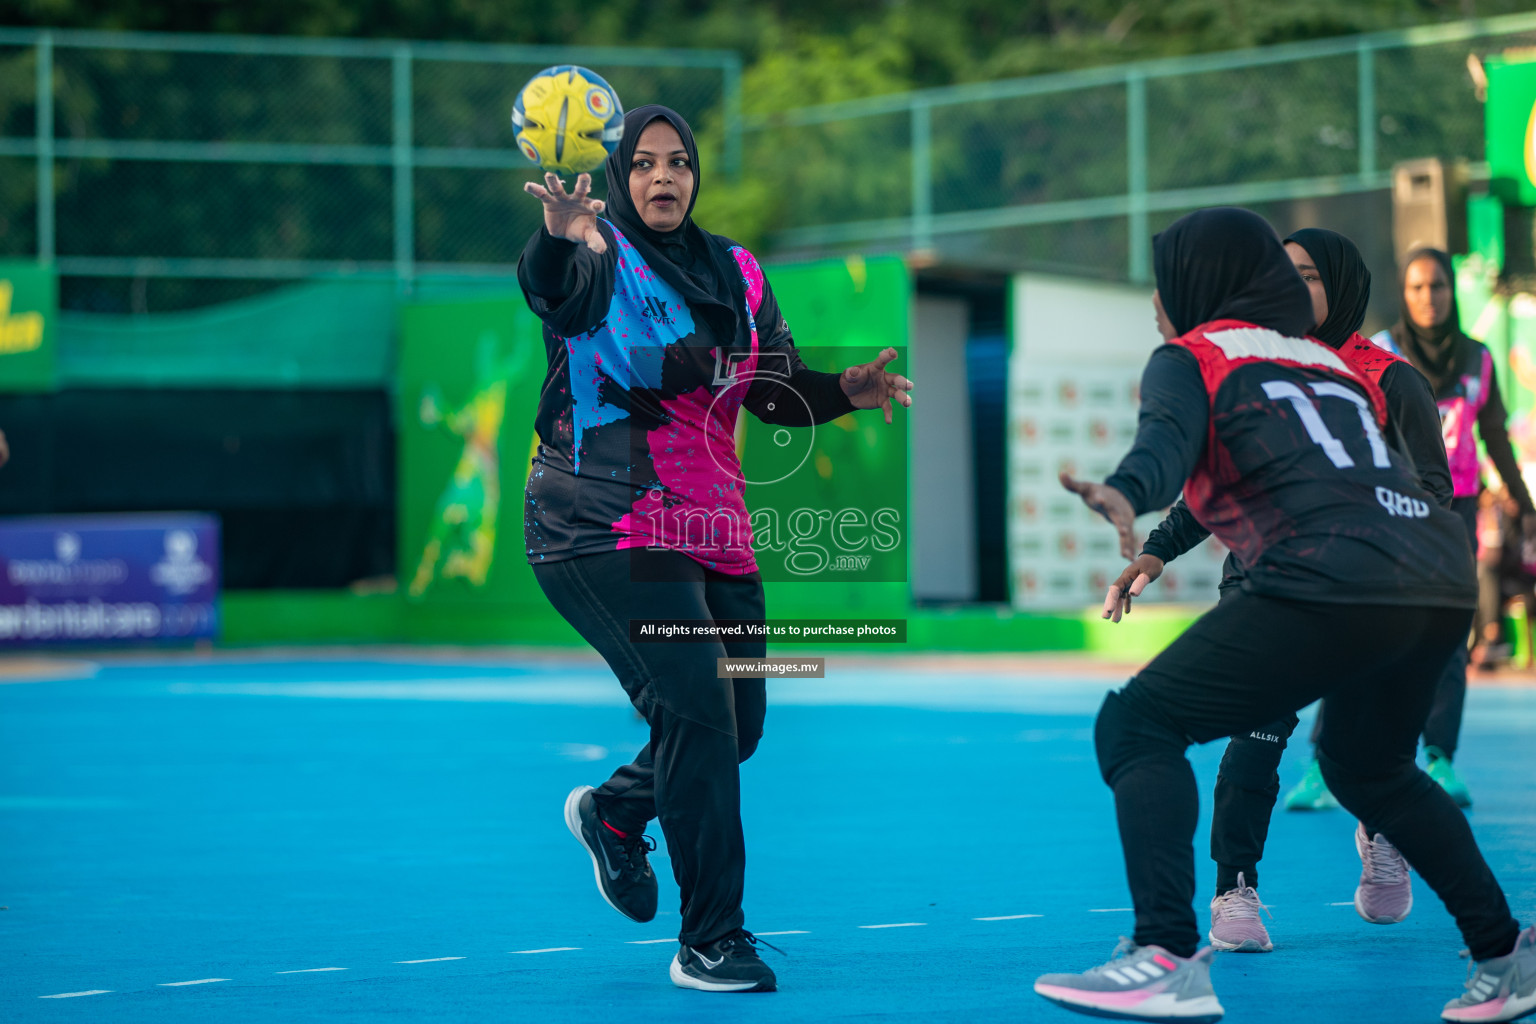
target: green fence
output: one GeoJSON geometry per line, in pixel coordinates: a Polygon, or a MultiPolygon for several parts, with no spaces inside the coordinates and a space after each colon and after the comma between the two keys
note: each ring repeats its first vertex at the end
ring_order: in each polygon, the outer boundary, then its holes
{"type": "Polygon", "coordinates": [[[516,91],[539,67],[574,62],[599,66],[628,105],[665,101],[699,124],[720,130],[727,169],[740,163],[740,57],[725,51],[550,47],[0,29],[0,257],[32,256],[57,264],[67,309],[130,311],[205,304],[260,292],[264,282],[346,274],[410,282],[419,277],[504,276],[538,221],[538,208],[519,191],[531,167],[512,142],[509,114],[516,91]]]}
{"type": "Polygon", "coordinates": [[[0,257],[36,257],[57,264],[65,309],[135,312],[208,304],[261,292],[273,281],[342,274],[400,281],[506,276],[538,212],[517,190],[530,169],[511,142],[507,116],[515,89],[538,67],[569,60],[600,67],[627,103],[666,101],[722,142],[724,164],[771,184],[774,253],[800,256],[891,249],[929,250],[946,261],[1147,281],[1149,231],[1188,209],[1221,202],[1249,205],[1381,191],[1396,160],[1429,155],[1483,159],[1482,112],[1466,69],[1467,55],[1536,44],[1536,13],[1361,36],[958,86],[741,118],[741,58],[725,51],[578,48],[0,29],[0,257]]]}
{"type": "Polygon", "coordinates": [[[839,251],[902,248],[932,251],[943,260],[1015,270],[1029,267],[1141,282],[1150,281],[1150,231],[1188,210],[1215,204],[1255,205],[1387,189],[1393,162],[1429,155],[1483,159],[1483,114],[1468,71],[1468,55],[1536,44],[1536,13],[1478,21],[920,91],[757,116],[747,122],[747,165],[778,182],[778,193],[792,198],[776,218],[775,250],[809,256],[839,251]]]}

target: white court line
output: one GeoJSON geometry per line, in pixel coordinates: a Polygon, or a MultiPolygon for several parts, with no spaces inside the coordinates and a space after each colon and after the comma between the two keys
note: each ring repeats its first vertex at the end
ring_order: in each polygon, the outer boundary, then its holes
{"type": "Polygon", "coordinates": [[[159,987],[179,987],[229,981],[233,979],[223,978],[207,978],[201,979],[168,983],[159,983],[159,987]]]}
{"type": "Polygon", "coordinates": [[[1336,902],[1327,904],[1334,907],[1349,906],[1354,906],[1353,901],[1345,901],[1341,902],[1336,902]]]}
{"type": "Polygon", "coordinates": [[[1087,912],[1094,913],[1112,913],[1133,912],[1133,908],[1101,908],[1099,909],[1091,909],[1087,912]]]}
{"type": "Polygon", "coordinates": [[[925,922],[904,922],[902,923],[876,924],[857,926],[862,929],[881,929],[894,928],[917,927],[926,926],[925,922]]]}
{"type": "Polygon", "coordinates": [[[674,938],[662,938],[660,939],[638,940],[629,940],[627,944],[650,944],[673,943],[679,941],[674,938]]]}
{"type": "Polygon", "coordinates": [[[549,947],[551,948],[534,949],[514,951],[507,951],[513,954],[534,954],[555,952],[562,951],[576,951],[582,947],[549,947]]]}
{"type": "Polygon", "coordinates": [[[90,996],[109,993],[113,990],[88,990],[86,991],[81,991],[39,996],[38,998],[47,999],[57,999],[90,996]]]}
{"type": "Polygon", "coordinates": [[[758,932],[753,934],[760,936],[776,936],[802,934],[808,934],[811,932],[804,930],[786,930],[782,931],[758,932]]]}
{"type": "Polygon", "coordinates": [[[465,959],[465,957],[459,956],[443,957],[414,960],[400,961],[394,962],[397,964],[414,964],[436,962],[459,960],[465,959]]]}
{"type": "Polygon", "coordinates": [[[973,918],[973,920],[987,922],[1026,919],[1044,917],[1040,914],[1018,914],[1014,915],[1009,915],[973,918]]]}
{"type": "Polygon", "coordinates": [[[294,970],[275,972],[277,974],[282,975],[298,973],[314,973],[338,971],[343,971],[349,969],[342,967],[328,967],[324,968],[318,968],[294,970]]]}

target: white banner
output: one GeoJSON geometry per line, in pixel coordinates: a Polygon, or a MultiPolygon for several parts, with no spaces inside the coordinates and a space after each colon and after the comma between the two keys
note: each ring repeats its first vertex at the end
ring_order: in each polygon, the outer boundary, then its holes
{"type": "MultiPolygon", "coordinates": [[[[1102,603],[1106,589],[1127,563],[1119,554],[1115,531],[1057,483],[1060,471],[1100,482],[1110,475],[1134,439],[1139,403],[1139,380],[1148,356],[1159,343],[1148,289],[1021,274],[1013,282],[1013,344],[1008,367],[1008,537],[1012,604],[1019,609],[1075,609],[1102,603]]],[[[1226,549],[1210,539],[1171,564],[1164,576],[1147,591],[1146,600],[1157,602],[1213,603],[1226,549]]],[[[1138,544],[1163,517],[1160,511],[1138,519],[1138,544]]]]}

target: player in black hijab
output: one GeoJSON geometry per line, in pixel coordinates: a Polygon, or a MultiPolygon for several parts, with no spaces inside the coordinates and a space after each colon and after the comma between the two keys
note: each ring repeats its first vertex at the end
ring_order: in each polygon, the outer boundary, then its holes
{"type": "MultiPolygon", "coordinates": [[[[1159,306],[1169,323],[1170,343],[1155,350],[1143,376],[1138,431],[1132,449],[1103,485],[1062,477],[1063,485],[1113,524],[1130,559],[1135,516],[1170,504],[1181,488],[1196,518],[1238,555],[1246,570],[1240,590],[1201,618],[1125,686],[1107,696],[1094,728],[1100,770],[1113,793],[1137,924],[1122,957],[1083,973],[1042,976],[1035,991],[1061,1006],[1089,1014],[1151,1020],[1216,1020],[1223,1012],[1212,988],[1193,908],[1197,790],[1186,747],[1251,730],[1327,695],[1331,701],[1321,746],[1324,773],[1341,802],[1374,833],[1384,833],[1450,908],[1485,979],[1536,967],[1536,930],[1522,934],[1454,801],[1414,765],[1415,740],[1442,661],[1465,635],[1477,587],[1457,520],[1434,502],[1380,436],[1386,404],[1374,382],[1321,342],[1296,336],[1314,325],[1310,296],[1269,224],[1248,211],[1215,210],[1185,216],[1153,242],[1159,306]]],[[[1457,1000],[1446,1012],[1486,1012],[1483,997],[1457,1000]]]]}

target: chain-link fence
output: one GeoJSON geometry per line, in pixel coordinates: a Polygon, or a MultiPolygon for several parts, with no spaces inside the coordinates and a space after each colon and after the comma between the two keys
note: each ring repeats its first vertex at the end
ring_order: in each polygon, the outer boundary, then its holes
{"type": "Polygon", "coordinates": [[[508,119],[515,93],[535,71],[555,63],[598,66],[628,105],[660,101],[721,133],[726,165],[740,161],[740,57],[725,51],[615,49],[194,36],[0,29],[0,257],[38,257],[58,265],[64,308],[120,311],[185,307],[239,297],[294,279],[341,274],[400,279],[502,277],[510,273],[540,211],[520,190],[533,170],[514,144],[508,119]]]}
{"type": "Polygon", "coordinates": [[[1267,204],[1350,196],[1378,206],[1393,162],[1426,154],[1482,160],[1482,114],[1466,69],[1467,55],[1536,44],[1536,13],[1365,36],[930,90],[758,116],[741,128],[739,56],[729,52],[559,48],[0,29],[0,257],[37,257],[57,263],[65,308],[110,311],[166,310],[241,297],[285,281],[340,274],[411,280],[507,276],[539,212],[519,191],[532,170],[512,143],[507,117],[515,91],[538,67],[574,61],[601,68],[628,105],[664,101],[722,140],[724,163],[770,183],[771,251],[803,255],[888,249],[927,250],[945,262],[1147,281],[1150,233],[1186,210],[1216,203],[1267,204]]]}
{"type": "Polygon", "coordinates": [[[872,249],[928,250],[940,261],[1007,270],[1034,269],[1140,282],[1150,281],[1150,233],[1191,209],[1225,202],[1250,206],[1355,196],[1375,211],[1394,162],[1421,156],[1483,160],[1483,115],[1468,70],[1468,56],[1536,44],[1536,13],[1370,35],[929,90],[752,117],[744,140],[749,168],[774,178],[785,204],[770,221],[783,226],[771,239],[776,252],[809,255],[872,249]]]}

